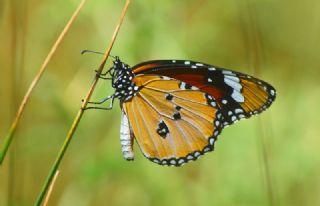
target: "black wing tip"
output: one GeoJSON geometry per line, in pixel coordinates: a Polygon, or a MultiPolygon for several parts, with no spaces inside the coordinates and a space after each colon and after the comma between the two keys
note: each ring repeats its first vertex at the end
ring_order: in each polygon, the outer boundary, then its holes
{"type": "MultiPolygon", "coordinates": [[[[234,120],[228,118],[228,120],[224,120],[223,123],[223,128],[225,128],[237,122],[238,121],[251,118],[253,116],[259,115],[260,114],[265,111],[272,105],[276,98],[276,94],[277,94],[276,90],[273,86],[266,82],[264,82],[259,80],[260,82],[263,82],[264,88],[265,86],[265,90],[268,94],[268,97],[264,104],[255,110],[248,112],[244,112],[240,113],[235,116],[237,118],[234,120]]],[[[262,83],[260,84],[262,87],[262,83]]],[[[252,78],[254,78],[253,76],[252,78]]]]}
{"type": "Polygon", "coordinates": [[[248,116],[247,118],[251,117],[253,115],[257,115],[265,111],[272,105],[276,98],[276,89],[272,86],[269,84],[268,83],[266,90],[267,91],[269,95],[268,98],[264,104],[258,109],[254,111],[251,111],[248,116]]]}

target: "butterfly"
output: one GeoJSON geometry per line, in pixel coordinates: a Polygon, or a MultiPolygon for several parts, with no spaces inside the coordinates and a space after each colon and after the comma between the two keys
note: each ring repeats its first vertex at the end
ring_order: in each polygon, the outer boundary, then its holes
{"type": "Polygon", "coordinates": [[[111,80],[114,93],[99,102],[88,102],[92,104],[101,104],[110,99],[110,107],[87,107],[91,109],[112,109],[114,100],[119,99],[122,112],[120,132],[120,141],[124,158],[128,160],[134,160],[133,143],[135,138],[144,156],[153,162],[161,165],[180,166],[192,160],[196,160],[202,155],[214,149],[214,145],[223,128],[238,121],[260,113],[269,107],[276,98],[276,89],[266,82],[246,74],[203,63],[187,60],[156,60],[140,63],[132,67],[121,61],[119,57],[115,57],[112,67],[103,74],[96,74],[103,79],[111,80]]]}

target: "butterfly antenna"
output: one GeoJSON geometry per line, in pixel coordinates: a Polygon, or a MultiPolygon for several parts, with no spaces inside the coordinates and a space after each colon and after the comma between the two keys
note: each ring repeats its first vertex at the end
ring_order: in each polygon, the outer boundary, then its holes
{"type": "Polygon", "coordinates": [[[100,54],[103,55],[104,53],[91,50],[83,50],[82,49],[81,54],[90,53],[100,54]]]}
{"type": "MultiPolygon", "coordinates": [[[[90,50],[83,50],[82,49],[81,54],[89,53],[93,53],[97,54],[104,55],[104,53],[96,51],[90,50]]],[[[116,59],[116,57],[112,55],[109,54],[109,56],[115,59],[116,59]]]]}

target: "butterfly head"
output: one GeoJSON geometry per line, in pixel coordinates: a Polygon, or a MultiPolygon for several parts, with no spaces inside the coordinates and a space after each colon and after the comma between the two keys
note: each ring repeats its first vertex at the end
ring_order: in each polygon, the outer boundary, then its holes
{"type": "Polygon", "coordinates": [[[111,69],[112,82],[112,86],[115,90],[114,97],[118,98],[121,101],[125,101],[129,100],[134,96],[135,96],[138,90],[138,88],[133,81],[132,81],[135,75],[134,74],[131,69],[129,65],[126,64],[119,59],[119,57],[115,57],[115,60],[113,61],[113,65],[111,69]]]}

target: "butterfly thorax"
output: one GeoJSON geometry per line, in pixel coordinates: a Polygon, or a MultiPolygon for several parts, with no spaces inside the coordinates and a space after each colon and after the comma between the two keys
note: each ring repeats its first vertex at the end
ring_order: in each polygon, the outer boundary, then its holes
{"type": "Polygon", "coordinates": [[[135,96],[138,91],[138,88],[133,81],[132,81],[135,75],[134,74],[128,64],[123,63],[118,57],[114,60],[113,69],[114,73],[112,75],[112,87],[116,89],[115,90],[114,97],[119,99],[121,102],[130,100],[133,96],[135,96]]]}

